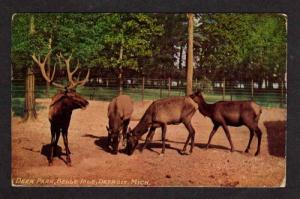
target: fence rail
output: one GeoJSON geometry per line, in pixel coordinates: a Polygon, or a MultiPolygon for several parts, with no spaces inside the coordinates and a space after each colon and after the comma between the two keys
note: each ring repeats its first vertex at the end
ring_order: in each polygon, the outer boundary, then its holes
{"type": "MultiPolygon", "coordinates": [[[[199,80],[195,79],[193,82],[193,90],[201,89],[204,93],[206,100],[211,103],[222,100],[254,100],[259,104],[266,107],[286,107],[286,82],[281,82],[265,83],[260,84],[254,81],[246,82],[218,80],[214,81],[206,80],[199,80]]],[[[123,80],[122,88],[121,92],[130,96],[135,100],[154,100],[170,96],[185,96],[186,81],[181,79],[157,79],[135,78],[128,78],[123,80]]],[[[109,101],[120,93],[119,79],[99,78],[90,80],[85,87],[79,87],[78,91],[84,96],[94,100],[105,100],[109,101]]],[[[24,98],[25,92],[24,80],[12,80],[12,98],[17,99],[24,98]]],[[[52,96],[57,92],[57,88],[51,87],[49,90],[49,96],[45,95],[45,88],[46,83],[42,81],[36,81],[36,87],[35,91],[36,97],[41,98],[52,96]]]]}

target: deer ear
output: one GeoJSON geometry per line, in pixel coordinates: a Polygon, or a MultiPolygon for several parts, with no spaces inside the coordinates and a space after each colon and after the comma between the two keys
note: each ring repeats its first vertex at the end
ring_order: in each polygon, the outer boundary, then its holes
{"type": "Polygon", "coordinates": [[[107,131],[110,133],[110,130],[108,126],[106,126],[107,131]]]}

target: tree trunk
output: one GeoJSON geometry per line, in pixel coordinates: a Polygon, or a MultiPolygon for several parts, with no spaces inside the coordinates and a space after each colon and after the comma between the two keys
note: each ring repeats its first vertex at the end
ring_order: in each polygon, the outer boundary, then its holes
{"type": "Polygon", "coordinates": [[[187,75],[186,79],[187,79],[186,91],[186,95],[188,95],[192,94],[192,88],[193,70],[193,14],[189,13],[188,16],[188,51],[188,58],[187,71],[187,75]]]}
{"type": "Polygon", "coordinates": [[[122,71],[123,73],[122,68],[122,63],[121,63],[123,56],[123,50],[124,38],[122,38],[120,50],[119,59],[120,64],[119,69],[118,80],[119,78],[119,95],[122,95],[123,91],[123,82],[122,71]]]}
{"type": "MultiPolygon", "coordinates": [[[[49,58],[46,65],[47,75],[49,78],[50,76],[50,60],[49,58]]],[[[50,83],[46,81],[46,86],[45,93],[46,97],[49,97],[49,93],[50,83]]]]}
{"type": "MultiPolygon", "coordinates": [[[[50,77],[50,72],[51,66],[50,68],[51,64],[51,60],[50,57],[47,61],[46,68],[47,72],[47,76],[50,77]]],[[[45,94],[48,98],[49,97],[49,93],[50,83],[48,82],[46,82],[46,87],[45,94]]],[[[53,49],[52,48],[52,39],[50,36],[48,46],[49,50],[53,49]]]]}
{"type": "Polygon", "coordinates": [[[122,69],[120,69],[120,71],[118,75],[119,83],[119,95],[122,95],[123,93],[123,80],[122,73],[122,69]]]}
{"type": "Polygon", "coordinates": [[[182,68],[182,64],[183,50],[183,45],[180,45],[180,49],[179,62],[179,69],[181,72],[182,68]]]}
{"type": "MultiPolygon", "coordinates": [[[[36,120],[37,116],[35,108],[35,77],[33,71],[34,70],[30,67],[28,67],[27,69],[26,80],[25,86],[26,84],[25,93],[25,109],[24,107],[25,116],[23,121],[32,121],[36,120]]],[[[32,16],[30,21],[30,25],[29,34],[34,34],[35,32],[34,16],[32,16]]]]}
{"type": "Polygon", "coordinates": [[[24,121],[29,121],[27,120],[33,121],[31,120],[36,120],[37,116],[35,108],[35,77],[31,67],[28,67],[27,71],[26,78],[25,103],[25,114],[24,121]]]}

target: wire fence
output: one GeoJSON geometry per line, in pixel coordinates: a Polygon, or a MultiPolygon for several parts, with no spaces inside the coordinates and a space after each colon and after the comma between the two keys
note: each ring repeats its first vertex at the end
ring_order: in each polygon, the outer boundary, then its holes
{"type": "MultiPolygon", "coordinates": [[[[121,88],[119,79],[105,78],[99,78],[90,80],[84,87],[78,87],[77,90],[80,94],[91,100],[96,100],[109,101],[120,93],[128,95],[135,101],[148,100],[156,100],[162,98],[173,96],[185,96],[186,81],[181,79],[149,79],[141,77],[142,78],[129,78],[123,79],[121,88]]],[[[207,79],[203,80],[199,80],[195,79],[193,82],[193,90],[201,89],[207,102],[210,103],[223,100],[253,100],[265,107],[279,107],[286,108],[287,102],[286,98],[287,94],[287,87],[285,82],[259,83],[254,81],[246,82],[219,80],[212,81],[207,79]]],[[[25,80],[21,79],[12,81],[12,100],[23,101],[25,94],[25,80]]],[[[53,96],[57,92],[57,88],[51,86],[46,95],[46,83],[43,81],[36,81],[35,94],[36,98],[47,98],[53,96]]]]}

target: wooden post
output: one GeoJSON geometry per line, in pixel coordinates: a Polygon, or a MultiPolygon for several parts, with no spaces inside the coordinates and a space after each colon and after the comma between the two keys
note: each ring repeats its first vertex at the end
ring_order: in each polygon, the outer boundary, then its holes
{"type": "Polygon", "coordinates": [[[284,101],[285,100],[284,93],[284,83],[285,82],[281,81],[281,94],[280,107],[283,107],[284,101]]]}
{"type": "Polygon", "coordinates": [[[233,99],[232,93],[233,89],[233,85],[231,80],[229,83],[230,97],[231,102],[233,99]]]}
{"type": "Polygon", "coordinates": [[[119,82],[119,95],[122,95],[123,93],[123,81],[122,72],[120,72],[118,76],[119,82]]]}
{"type": "Polygon", "coordinates": [[[186,85],[186,96],[192,94],[193,90],[192,86],[193,74],[193,53],[193,20],[194,14],[190,13],[188,15],[188,47],[187,52],[188,50],[187,56],[188,54],[187,64],[186,85]]]}
{"type": "Polygon", "coordinates": [[[169,76],[168,81],[168,97],[170,97],[171,87],[171,78],[169,76]]]}
{"type": "Polygon", "coordinates": [[[251,83],[251,100],[255,99],[254,98],[254,83],[252,78],[251,83]]]}
{"type": "Polygon", "coordinates": [[[144,87],[145,79],[143,75],[142,80],[142,101],[144,101],[144,87]]]}
{"type": "Polygon", "coordinates": [[[223,79],[223,100],[225,100],[225,93],[226,95],[225,90],[225,85],[226,81],[225,80],[225,76],[223,79]]]}
{"type": "Polygon", "coordinates": [[[162,82],[163,80],[161,78],[160,83],[160,98],[162,98],[162,82]]]}

